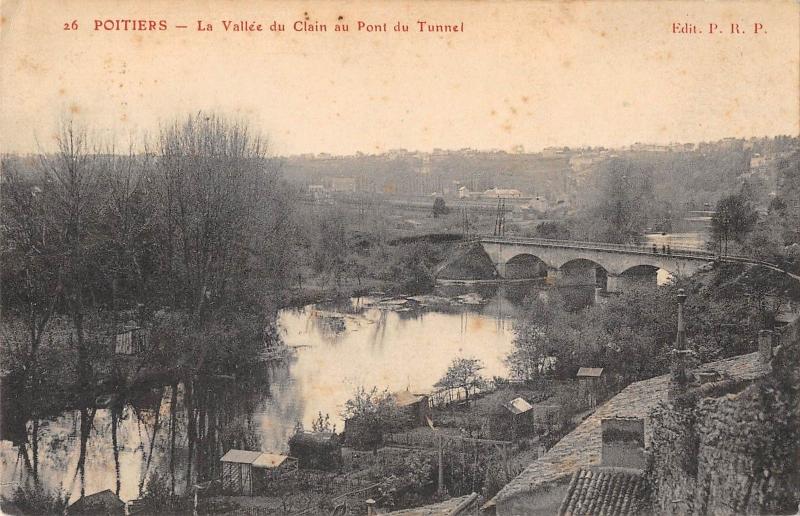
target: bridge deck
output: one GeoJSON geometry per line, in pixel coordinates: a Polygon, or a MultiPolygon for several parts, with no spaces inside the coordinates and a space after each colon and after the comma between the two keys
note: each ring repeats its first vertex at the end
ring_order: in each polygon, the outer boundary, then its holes
{"type": "Polygon", "coordinates": [[[477,238],[481,242],[500,244],[525,245],[599,251],[607,251],[630,254],[649,255],[653,254],[707,261],[718,258],[716,254],[712,252],[695,248],[683,247],[671,247],[669,254],[663,253],[660,248],[656,247],[656,254],[652,250],[652,245],[620,244],[594,242],[559,240],[534,238],[486,236],[477,238]]]}
{"type": "MultiPolygon", "coordinates": [[[[642,244],[619,244],[595,242],[518,237],[517,237],[482,236],[474,238],[474,241],[501,244],[524,245],[602,251],[609,251],[630,254],[658,255],[665,256],[656,246],[657,253],[653,253],[652,245],[642,244]]],[[[776,264],[744,256],[730,255],[721,255],[702,249],[679,246],[670,248],[670,253],[666,256],[707,261],[716,260],[727,262],[733,262],[764,266],[775,271],[784,273],[796,280],[800,281],[800,276],[787,271],[776,264]]]]}

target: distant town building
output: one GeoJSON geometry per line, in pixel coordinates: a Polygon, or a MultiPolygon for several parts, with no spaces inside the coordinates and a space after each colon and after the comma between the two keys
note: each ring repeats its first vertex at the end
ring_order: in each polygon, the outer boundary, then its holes
{"type": "Polygon", "coordinates": [[[540,196],[536,196],[530,199],[527,204],[523,205],[522,208],[526,208],[531,210],[535,210],[541,212],[546,212],[549,208],[549,204],[546,198],[540,196]]]}
{"type": "Polygon", "coordinates": [[[308,192],[313,200],[318,202],[323,201],[330,198],[330,193],[328,189],[324,185],[318,184],[312,184],[308,186],[308,192]]]}
{"type": "Polygon", "coordinates": [[[331,191],[339,193],[351,192],[356,192],[356,182],[354,178],[350,177],[335,177],[331,179],[331,191]]]}
{"type": "Polygon", "coordinates": [[[508,199],[519,198],[523,197],[522,192],[516,189],[503,189],[495,187],[495,188],[487,190],[481,194],[485,197],[492,198],[504,198],[508,199]]]}

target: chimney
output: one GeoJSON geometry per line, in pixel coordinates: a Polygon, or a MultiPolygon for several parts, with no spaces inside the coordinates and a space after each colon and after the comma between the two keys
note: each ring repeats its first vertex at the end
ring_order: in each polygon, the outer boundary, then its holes
{"type": "Polygon", "coordinates": [[[686,391],[686,386],[694,380],[689,370],[694,361],[696,354],[694,351],[685,349],[673,349],[670,354],[671,361],[670,368],[670,377],[668,389],[668,399],[672,400],[686,391]]]}
{"type": "Polygon", "coordinates": [[[611,467],[644,469],[645,465],[644,446],[644,422],[642,418],[628,417],[614,417],[601,419],[602,446],[601,467],[611,467]]]}
{"type": "Polygon", "coordinates": [[[758,350],[760,357],[763,362],[768,363],[771,361],[773,353],[773,332],[770,330],[760,330],[758,337],[758,350]]]}

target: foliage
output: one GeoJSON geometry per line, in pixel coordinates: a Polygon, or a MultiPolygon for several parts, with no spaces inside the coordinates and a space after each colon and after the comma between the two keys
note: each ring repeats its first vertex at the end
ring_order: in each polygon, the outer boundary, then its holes
{"type": "Polygon", "coordinates": [[[591,189],[593,196],[586,201],[588,206],[584,214],[583,227],[579,229],[580,238],[615,243],[625,243],[638,242],[649,218],[653,216],[652,209],[655,200],[652,177],[652,166],[637,164],[630,160],[615,158],[603,163],[597,172],[595,188],[591,189]]]}
{"type": "MultiPolygon", "coordinates": [[[[342,468],[342,456],[340,439],[335,434],[329,437],[303,432],[302,427],[297,429],[289,440],[289,454],[298,459],[300,468],[327,471],[336,471],[342,468]]],[[[312,432],[324,432],[324,430],[315,430],[312,432]]]]}
{"type": "Polygon", "coordinates": [[[557,221],[544,221],[536,225],[534,236],[540,238],[563,240],[568,240],[571,236],[569,226],[563,222],[557,221]]]}
{"type": "Polygon", "coordinates": [[[463,389],[465,394],[465,402],[469,402],[471,392],[485,385],[485,381],[480,372],[484,367],[481,361],[475,358],[462,358],[457,358],[452,361],[443,377],[435,384],[436,387],[448,389],[463,389]]]}
{"type": "Polygon", "coordinates": [[[141,498],[143,504],[147,509],[147,511],[153,514],[176,514],[191,510],[193,502],[189,497],[176,495],[173,492],[168,478],[162,475],[157,472],[153,472],[147,481],[143,496],[141,498]]]}
{"type": "Polygon", "coordinates": [[[434,218],[438,218],[439,216],[448,214],[450,210],[446,205],[444,198],[440,197],[436,197],[434,201],[433,208],[433,214],[434,218]]]}
{"type": "Polygon", "coordinates": [[[445,258],[440,246],[426,242],[414,242],[409,244],[402,244],[395,250],[389,267],[384,276],[387,280],[390,279],[397,284],[404,293],[424,293],[430,291],[434,286],[433,268],[445,258]]]}
{"type": "Polygon", "coordinates": [[[384,433],[389,433],[403,428],[407,423],[408,417],[397,406],[391,394],[388,390],[379,391],[377,387],[372,387],[369,391],[360,385],[355,391],[352,397],[345,402],[345,408],[342,416],[346,420],[345,437],[348,444],[360,448],[376,448],[382,442],[384,433]]]}
{"type": "Polygon", "coordinates": [[[555,358],[554,374],[558,378],[574,378],[579,367],[603,367],[606,379],[612,389],[639,380],[666,373],[669,363],[669,352],[674,347],[677,319],[676,289],[684,288],[689,296],[684,308],[688,346],[697,352],[702,362],[753,351],[759,329],[764,327],[764,305],[758,301],[766,293],[756,291],[750,292],[735,269],[723,268],[714,272],[708,286],[698,279],[682,280],[667,286],[634,288],[586,309],[572,312],[563,309],[563,301],[555,291],[548,292],[547,300],[537,297],[528,300],[526,315],[518,325],[514,349],[507,358],[512,375],[521,379],[534,379],[547,374],[544,364],[551,357],[555,358]],[[731,278],[737,288],[726,282],[725,278],[731,278]]]}
{"type": "Polygon", "coordinates": [[[383,478],[380,483],[379,491],[384,498],[384,504],[393,507],[403,507],[412,506],[424,496],[432,493],[435,487],[437,467],[433,453],[413,451],[396,456],[398,460],[387,463],[382,469],[381,474],[383,478]]]}
{"type": "Polygon", "coordinates": [[[69,502],[69,494],[60,490],[52,491],[47,489],[39,484],[27,484],[16,487],[9,497],[2,496],[2,505],[11,504],[23,514],[31,514],[35,515],[44,514],[63,514],[69,502]]]}
{"type": "Polygon", "coordinates": [[[712,238],[718,243],[727,242],[728,238],[733,238],[737,243],[742,243],[747,235],[752,231],[758,219],[758,215],[744,193],[724,197],[717,203],[711,223],[712,238]]]}
{"type": "Polygon", "coordinates": [[[323,418],[323,414],[319,412],[317,417],[312,421],[312,432],[336,432],[335,425],[331,425],[329,414],[326,413],[323,418]]]}

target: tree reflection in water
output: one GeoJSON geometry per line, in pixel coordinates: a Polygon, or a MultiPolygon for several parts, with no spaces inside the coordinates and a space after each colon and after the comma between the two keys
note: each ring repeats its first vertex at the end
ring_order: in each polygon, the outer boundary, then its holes
{"type": "MultiPolygon", "coordinates": [[[[108,488],[125,500],[141,497],[154,473],[168,481],[171,492],[181,494],[195,483],[214,478],[219,474],[218,458],[228,448],[261,449],[260,434],[253,414],[270,396],[268,367],[261,365],[233,376],[209,376],[163,385],[148,385],[117,399],[107,408],[98,408],[93,403],[74,409],[67,408],[57,416],[29,420],[15,440],[14,448],[2,448],[2,481],[34,485],[38,482],[49,490],[64,489],[73,500],[108,488]]],[[[28,406],[27,414],[39,413],[36,406],[28,406]]]]}

